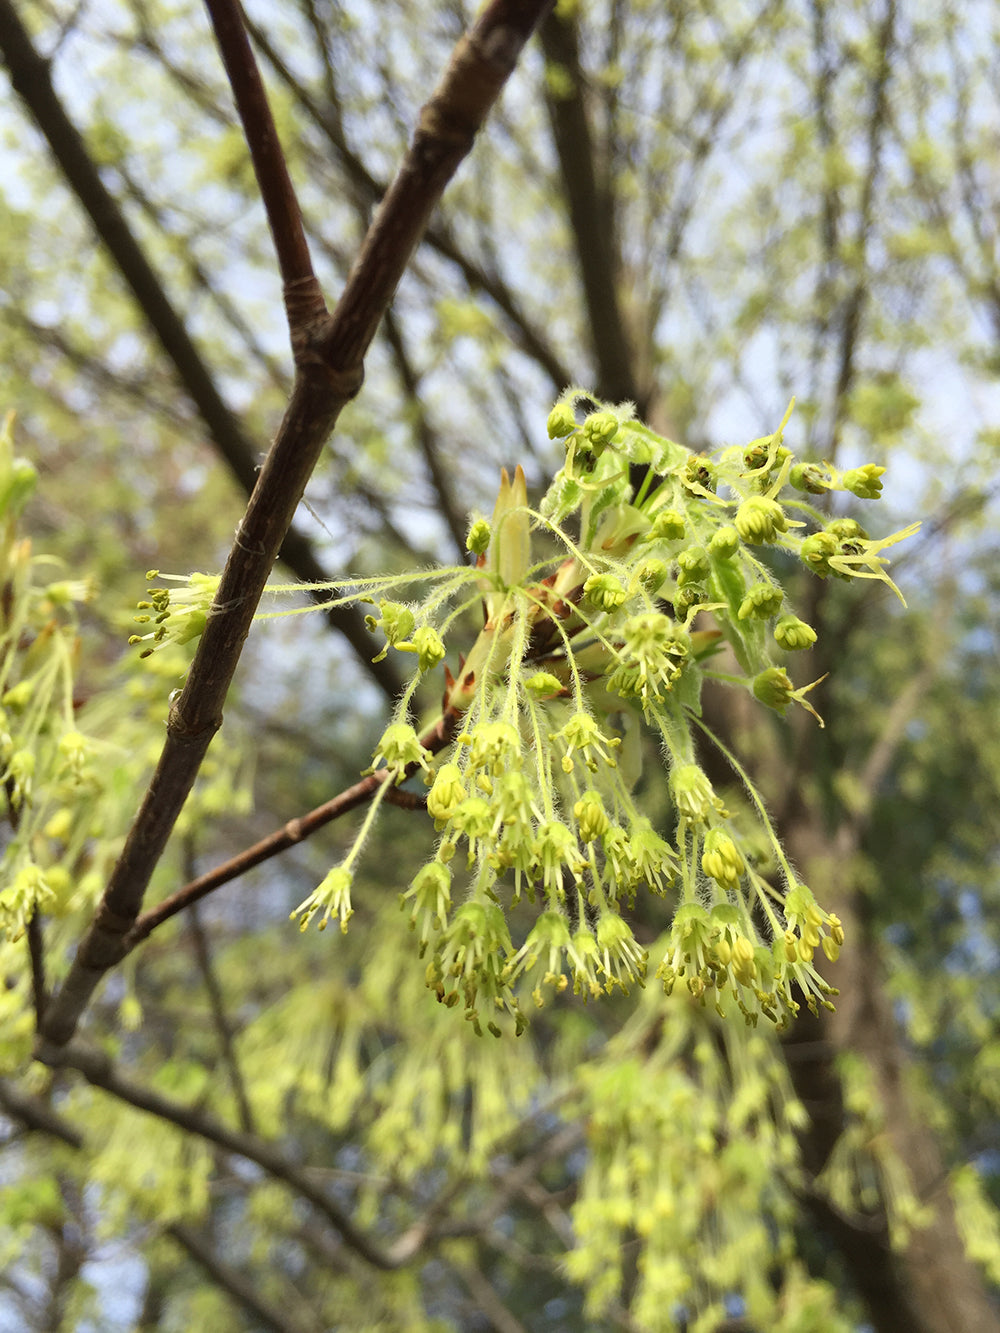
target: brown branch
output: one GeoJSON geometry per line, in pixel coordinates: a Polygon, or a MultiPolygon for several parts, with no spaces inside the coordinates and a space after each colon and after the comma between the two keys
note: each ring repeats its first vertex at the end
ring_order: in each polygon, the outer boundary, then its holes
{"type": "Polygon", "coordinates": [[[326,305],[314,274],[297,198],[257,64],[251,47],[238,0],[205,0],[238,110],[273,239],[284,286],[293,350],[299,328],[326,313],[326,305]]]}
{"type": "Polygon", "coordinates": [[[36,1019],[36,1027],[40,1025],[48,1000],[45,973],[44,940],[41,919],[37,911],[29,921],[27,927],[27,938],[31,967],[32,996],[36,1019]]]}
{"type": "MultiPolygon", "coordinates": [[[[469,292],[485,294],[507,318],[513,342],[547,374],[554,391],[559,392],[575,378],[536,324],[531,321],[504,280],[469,257],[441,220],[426,229],[422,242],[460,270],[469,292]]],[[[305,88],[271,42],[266,29],[247,19],[248,30],[275,73],[334,150],[350,182],[360,197],[370,205],[383,199],[387,191],[385,183],[375,178],[349,144],[343,131],[336,98],[331,98],[329,107],[322,104],[305,88]]]]}
{"type": "Polygon", "coordinates": [[[83,1135],[61,1115],[39,1098],[26,1095],[18,1090],[6,1079],[0,1079],[0,1108],[13,1120],[17,1121],[30,1131],[43,1133],[55,1138],[76,1149],[81,1149],[84,1144],[83,1135]]]}
{"type": "Polygon", "coordinates": [[[487,1318],[492,1333],[527,1333],[526,1327],[513,1314],[500,1297],[492,1283],[475,1263],[452,1263],[452,1269],[465,1285],[474,1301],[476,1315],[487,1318]]]}
{"type": "MultiPolygon", "coordinates": [[[[130,952],[160,925],[193,905],[218,888],[311,836],[322,827],[370,800],[387,776],[386,769],[367,776],[306,814],[286,822],[282,827],[181,888],[139,917],[123,941],[124,953],[130,952]]],[[[435,754],[446,745],[454,733],[458,715],[448,712],[420,738],[423,746],[435,754]]],[[[391,789],[385,796],[386,802],[410,809],[425,807],[423,800],[417,794],[391,789]]]]}
{"type": "Polygon", "coordinates": [[[192,906],[218,888],[302,841],[330,822],[367,802],[373,795],[384,776],[384,771],[365,778],[305,815],[291,820],[280,828],[206,873],[192,880],[139,917],[122,942],[124,953],[130,952],[160,925],[192,906]]]}
{"type": "MultiPolygon", "coordinates": [[[[23,100],[47,142],[68,186],[78,199],[200,415],[216,447],[245,492],[251,496],[258,478],[257,452],[244,433],[239,420],[224,401],[205,363],[113,196],[108,191],[79,131],[69,118],[52,85],[49,63],[36,51],[10,0],[0,0],[0,51],[8,67],[12,86],[23,100]]],[[[361,614],[348,607],[327,611],[328,621],[343,633],[381,689],[392,698],[402,685],[388,659],[373,665],[361,614]]],[[[327,581],[328,575],[316,558],[311,543],[301,531],[289,528],[283,535],[281,555],[303,582],[327,581]]]]}
{"type": "Polygon", "coordinates": [[[473,145],[476,134],[513,69],[521,49],[552,0],[493,0],[456,48],[441,83],[422,112],[415,136],[394,182],[373,221],[334,313],[300,330],[295,387],[275,442],[262,468],[222,576],[218,592],[179,700],[171,707],[163,751],[103,897],[61,989],[49,1006],[43,1027],[46,1042],[58,1046],[69,1041],[94,990],[104,974],[124,956],[124,941],[139,914],[147,885],[222,717],[222,710],[260,595],[317,459],[341,411],[361,387],[365,353],[443,189],[473,145]]]}

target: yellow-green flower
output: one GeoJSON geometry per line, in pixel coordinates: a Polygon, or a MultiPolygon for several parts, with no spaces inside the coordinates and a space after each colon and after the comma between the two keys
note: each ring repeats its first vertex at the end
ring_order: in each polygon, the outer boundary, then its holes
{"type": "Polygon", "coordinates": [[[330,870],[318,887],[290,914],[292,919],[299,918],[300,930],[304,931],[318,913],[322,913],[317,928],[324,931],[331,917],[339,917],[342,934],[347,933],[349,919],[353,914],[350,894],[353,878],[351,872],[343,865],[330,870]]]}
{"type": "Polygon", "coordinates": [[[427,810],[436,821],[447,821],[456,808],[467,797],[467,791],[464,785],[462,772],[456,764],[448,763],[441,766],[436,775],[427,797],[427,810]]]}

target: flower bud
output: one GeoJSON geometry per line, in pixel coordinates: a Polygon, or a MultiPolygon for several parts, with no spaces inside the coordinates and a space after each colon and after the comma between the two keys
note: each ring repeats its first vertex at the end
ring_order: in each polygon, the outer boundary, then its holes
{"type": "Polygon", "coordinates": [[[686,531],[685,519],[683,514],[674,509],[662,510],[655,515],[648,536],[648,540],[667,540],[671,541],[683,539],[686,531]]]}
{"type": "Polygon", "coordinates": [[[876,499],[880,497],[882,489],[881,477],[886,471],[885,467],[869,464],[850,470],[843,474],[841,481],[845,489],[862,499],[876,499]]]}
{"type": "Polygon", "coordinates": [[[525,682],[525,687],[535,698],[542,699],[549,698],[563,693],[564,687],[561,681],[555,676],[548,672],[537,672],[525,682]]]}
{"type": "Polygon", "coordinates": [[[581,842],[586,843],[592,842],[603,836],[610,826],[610,821],[599,793],[593,790],[584,791],[580,799],[574,804],[573,811],[577,824],[581,842]]]}
{"type": "Polygon", "coordinates": [[[799,550],[799,558],[819,576],[825,578],[830,572],[829,560],[838,553],[838,541],[829,533],[824,531],[812,534],[802,540],[799,550]]]}
{"type": "Polygon", "coordinates": [[[793,698],[794,686],[783,667],[771,667],[760,673],[753,681],[753,694],[762,703],[778,712],[783,713],[793,698]]]}
{"type": "Polygon", "coordinates": [[[679,569],[678,586],[680,587],[697,582],[705,577],[709,571],[709,563],[706,551],[701,546],[692,546],[680,552],[677,557],[679,569]]]}
{"type": "Polygon", "coordinates": [[[851,518],[841,518],[833,520],[826,525],[825,531],[840,541],[869,540],[869,534],[860,523],[851,518]]]}
{"type": "Polygon", "coordinates": [[[547,421],[547,432],[550,439],[563,438],[571,434],[576,428],[575,414],[572,407],[566,403],[557,403],[550,412],[547,421]]]}
{"type": "Polygon", "coordinates": [[[484,554],[489,546],[492,535],[491,527],[487,520],[481,518],[474,521],[470,526],[466,541],[466,549],[477,555],[484,554]]]}
{"type": "Polygon", "coordinates": [[[616,577],[610,574],[600,574],[589,577],[584,584],[584,593],[588,601],[599,610],[610,612],[622,605],[627,600],[627,591],[616,577]]]}
{"type": "Polygon", "coordinates": [[[779,618],[774,628],[774,637],[779,646],[787,651],[795,651],[809,649],[816,641],[817,635],[813,628],[792,614],[787,614],[779,618]]]}
{"type": "Polygon", "coordinates": [[[452,763],[446,763],[439,769],[427,797],[427,810],[436,821],[444,821],[448,819],[467,794],[462,779],[462,773],[458,766],[452,763]]]}
{"type": "Polygon", "coordinates": [[[644,559],[634,567],[634,576],[645,592],[651,596],[655,594],[667,578],[668,570],[666,565],[661,559],[644,559]]]}
{"type": "Polygon", "coordinates": [[[712,829],[706,834],[701,862],[704,873],[725,888],[736,888],[746,868],[744,860],[732,838],[723,829],[712,829]]]}
{"type": "Polygon", "coordinates": [[[725,525],[716,531],[709,542],[708,549],[710,554],[720,559],[727,559],[734,555],[739,548],[740,537],[736,528],[731,525],[725,525]]]}
{"type": "Polygon", "coordinates": [[[759,583],[748,590],[739,607],[738,617],[741,621],[750,618],[763,620],[770,619],[780,608],[784,598],[782,589],[771,584],[759,583]]]}
{"type": "Polygon", "coordinates": [[[797,490],[812,494],[824,494],[830,487],[831,481],[829,473],[817,465],[809,463],[799,463],[792,467],[789,476],[790,483],[797,490]]]}
{"type": "Polygon", "coordinates": [[[587,415],[582,427],[582,433],[592,453],[596,456],[600,456],[606,446],[615,438],[619,430],[619,423],[613,412],[601,411],[587,415]]]}
{"type": "Polygon", "coordinates": [[[764,544],[774,541],[777,533],[787,531],[788,521],[780,505],[772,499],[756,495],[742,502],[734,518],[734,524],[741,538],[751,544],[764,544]]]}
{"type": "Polygon", "coordinates": [[[401,651],[415,652],[418,656],[418,668],[422,672],[432,669],[444,658],[446,650],[438,632],[432,626],[422,625],[415,630],[409,643],[400,643],[395,646],[401,651]]]}

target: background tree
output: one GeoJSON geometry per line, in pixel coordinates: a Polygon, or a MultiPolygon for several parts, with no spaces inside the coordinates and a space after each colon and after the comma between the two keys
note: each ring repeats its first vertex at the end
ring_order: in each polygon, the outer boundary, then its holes
{"type": "MultiPolygon", "coordinates": [[[[0,45],[17,98],[5,113],[3,360],[18,446],[41,473],[28,521],[38,550],[59,552],[69,578],[94,573],[102,592],[79,611],[78,725],[104,740],[105,836],[77,849],[78,881],[60,913],[5,947],[2,1104],[7,1124],[4,1299],[27,1327],[410,1328],[699,1327],[941,1329],[998,1327],[982,1274],[996,1282],[996,898],[995,385],[998,281],[995,228],[996,15],[983,3],[923,13],[906,4],[562,5],[543,21],[473,152],[436,210],[370,347],[364,384],[326,446],[329,420],[357,387],[358,357],[407,257],[398,234],[386,239],[394,271],[350,268],[469,15],[463,5],[248,6],[247,22],[303,217],[301,234],[264,124],[249,120],[281,261],[280,278],[227,80],[199,9],[143,3],[69,6],[0,3],[0,45]],[[110,974],[69,1046],[72,1010],[101,972],[68,971],[160,747],[167,702],[190,657],[118,660],[144,569],[220,569],[263,457],[293,387],[279,282],[306,285],[305,241],[323,291],[353,293],[358,320],[319,328],[320,359],[334,368],[284,491],[286,512],[321,454],[282,553],[301,581],[462,556],[469,508],[490,512],[498,465],[522,462],[536,491],[560,462],[541,427],[553,399],[574,380],[610,401],[632,400],[654,427],[705,451],[772,431],[795,394],[789,444],[830,464],[888,463],[888,498],[903,520],[927,514],[920,545],[899,561],[909,612],[828,579],[797,591],[819,636],[808,678],[828,671],[822,733],[805,714],[781,723],[712,695],[709,724],[740,747],[805,878],[835,903],[847,929],[836,1015],[800,1018],[780,1044],[657,993],[545,1009],[521,1039],[482,1040],[425,990],[396,897],[419,858],[418,812],[389,810],[346,939],[297,934],[286,917],[350,841],[341,821],[307,839],[290,827],[287,850],[157,929],[110,974]],[[28,1058],[49,990],[63,997],[44,1019],[49,1070],[28,1058]]],[[[354,615],[343,611],[255,630],[218,740],[152,883],[147,907],[348,786],[368,760],[401,676],[354,615]]],[[[228,676],[194,668],[172,722],[173,748],[217,719],[228,676]]],[[[209,5],[237,86],[253,75],[223,6],[209,5]]],[[[312,330],[289,303],[301,408],[312,330]]],[[[241,588],[262,583],[270,560],[250,554],[241,588]]],[[[284,521],[270,500],[261,517],[276,548],[284,521]]],[[[240,96],[244,120],[261,112],[250,85],[240,96]]],[[[232,664],[241,627],[219,632],[232,664]]],[[[19,833],[9,771],[10,844],[19,833]]],[[[637,922],[652,942],[664,921],[637,922]]]]}

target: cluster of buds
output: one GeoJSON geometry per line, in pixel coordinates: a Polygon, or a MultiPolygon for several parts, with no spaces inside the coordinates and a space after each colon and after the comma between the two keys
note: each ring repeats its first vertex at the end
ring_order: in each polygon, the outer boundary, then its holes
{"type": "MultiPolygon", "coordinates": [[[[365,601],[379,607],[366,623],[385,639],[381,651],[415,654],[417,670],[372,758],[384,781],[348,859],[295,911],[302,924],[335,918],[347,929],[353,864],[385,788],[422,772],[438,844],[400,897],[426,961],[428,983],[446,1005],[461,1004],[474,1026],[499,1032],[504,1014],[523,1027],[525,997],[538,1004],[569,988],[586,998],[645,984],[649,963],[668,992],[679,983],[723,1012],[733,1003],[748,1021],[786,1022],[801,1006],[829,1005],[833,992],[813,966],[817,947],[833,961],[844,936],[839,920],[824,911],[790,868],[758,799],[756,805],[779,872],[778,883],[763,880],[739,830],[696,758],[700,686],[710,677],[744,689],[778,713],[794,702],[813,712],[785,663],[815,642],[816,632],[795,614],[765,557],[768,547],[793,554],[817,576],[877,578],[894,590],[882,552],[915,528],[873,542],[855,520],[826,518],[807,497],[838,489],[875,499],[884,469],[871,465],[846,472],[796,460],[782,438],[790,410],[773,434],[709,457],[693,454],[635,421],[631,405],[597,405],[575,388],[563,395],[548,418],[548,434],[565,444],[565,462],[537,509],[530,507],[524,473],[504,474],[492,519],[476,518],[467,537],[473,564],[416,576],[337,586],[336,602],[365,601]],[[454,674],[445,663],[442,717],[421,738],[410,725],[409,708],[419,682],[441,664],[464,611],[482,607],[483,625],[454,674]],[[653,732],[669,776],[672,819],[656,829],[633,795],[642,729],[653,732]],[[642,891],[666,902],[661,956],[650,959],[625,917],[642,891]],[[418,581],[426,591],[421,601],[389,600],[418,581]],[[727,645],[740,673],[717,668],[716,656],[727,645]]],[[[153,640],[183,611],[174,594],[153,602],[153,640]]],[[[178,632],[194,631],[208,588],[191,585],[178,632]]]]}

